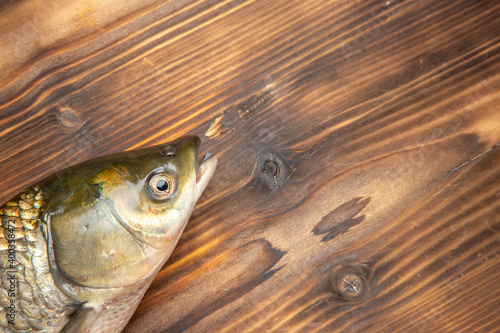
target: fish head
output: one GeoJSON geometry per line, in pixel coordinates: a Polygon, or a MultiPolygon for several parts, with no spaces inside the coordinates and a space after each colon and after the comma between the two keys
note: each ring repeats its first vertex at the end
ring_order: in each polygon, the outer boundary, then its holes
{"type": "Polygon", "coordinates": [[[172,252],[197,202],[215,171],[217,160],[214,155],[208,154],[198,163],[199,137],[188,136],[166,144],[140,150],[122,153],[81,164],[59,173],[49,188],[52,199],[48,206],[46,217],[51,271],[64,290],[76,290],[80,288],[117,288],[135,284],[156,274],[172,252]]]}
{"type": "Polygon", "coordinates": [[[156,249],[162,249],[178,239],[197,201],[205,189],[215,170],[216,157],[209,153],[198,163],[198,151],[201,140],[195,136],[188,136],[139,155],[128,161],[123,178],[127,179],[124,183],[119,171],[111,171],[111,177],[107,177],[108,169],[104,175],[104,180],[110,182],[110,187],[105,193],[106,199],[111,201],[113,205],[113,213],[118,219],[124,228],[138,240],[156,249]]]}

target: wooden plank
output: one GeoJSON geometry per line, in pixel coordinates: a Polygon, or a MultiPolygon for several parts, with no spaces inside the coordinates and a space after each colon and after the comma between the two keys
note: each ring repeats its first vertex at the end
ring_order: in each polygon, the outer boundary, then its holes
{"type": "Polygon", "coordinates": [[[202,136],[203,150],[217,153],[220,162],[215,176],[202,198],[176,250],[151,287],[125,331],[172,332],[324,332],[397,331],[490,332],[500,328],[500,213],[499,199],[500,187],[500,4],[495,1],[287,1],[279,0],[189,1],[63,2],[26,0],[5,5],[0,19],[1,54],[0,99],[0,173],[2,177],[2,202],[26,186],[63,167],[102,154],[155,144],[189,133],[202,136]],[[34,31],[19,38],[14,31],[34,31]]]}

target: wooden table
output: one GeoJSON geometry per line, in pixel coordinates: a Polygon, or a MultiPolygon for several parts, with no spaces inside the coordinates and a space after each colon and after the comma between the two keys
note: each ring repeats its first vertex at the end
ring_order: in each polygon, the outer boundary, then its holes
{"type": "Polygon", "coordinates": [[[125,332],[491,332],[500,330],[500,2],[494,1],[264,0],[169,0],[88,1],[26,0],[0,3],[0,173],[2,177],[1,201],[63,167],[103,154],[156,144],[187,134],[198,134],[203,140],[202,152],[211,151],[219,156],[218,170],[198,205],[176,250],[142,301],[125,332]]]}

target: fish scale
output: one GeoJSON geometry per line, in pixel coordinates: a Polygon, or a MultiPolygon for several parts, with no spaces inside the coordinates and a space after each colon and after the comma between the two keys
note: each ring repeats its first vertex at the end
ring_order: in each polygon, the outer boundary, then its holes
{"type": "Polygon", "coordinates": [[[46,245],[42,230],[41,208],[44,202],[44,195],[38,187],[34,187],[4,204],[0,209],[0,216],[2,220],[2,231],[0,235],[0,264],[2,268],[2,281],[3,287],[0,296],[0,302],[5,309],[14,303],[15,309],[14,325],[9,324],[7,315],[0,316],[0,327],[6,332],[40,331],[49,332],[58,332],[68,321],[68,315],[72,314],[81,303],[71,299],[65,295],[57,288],[47,265],[47,254],[46,245]],[[8,249],[9,241],[13,239],[14,255],[9,256],[8,249]],[[14,288],[10,288],[12,283],[8,278],[14,274],[14,288]],[[8,225],[14,226],[13,233],[9,231],[8,225]],[[14,293],[9,295],[9,289],[14,293]],[[50,293],[45,292],[50,289],[50,293]]]}

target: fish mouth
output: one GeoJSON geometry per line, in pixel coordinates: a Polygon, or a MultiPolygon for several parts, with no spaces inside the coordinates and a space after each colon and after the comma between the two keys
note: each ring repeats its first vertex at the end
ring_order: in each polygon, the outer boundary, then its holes
{"type": "Polygon", "coordinates": [[[214,154],[210,153],[206,153],[201,159],[198,164],[200,165],[214,156],[214,154]]]}
{"type": "Polygon", "coordinates": [[[202,158],[197,164],[196,195],[196,201],[200,197],[203,192],[211,179],[215,171],[217,163],[217,157],[211,153],[206,153],[202,158]]]}

